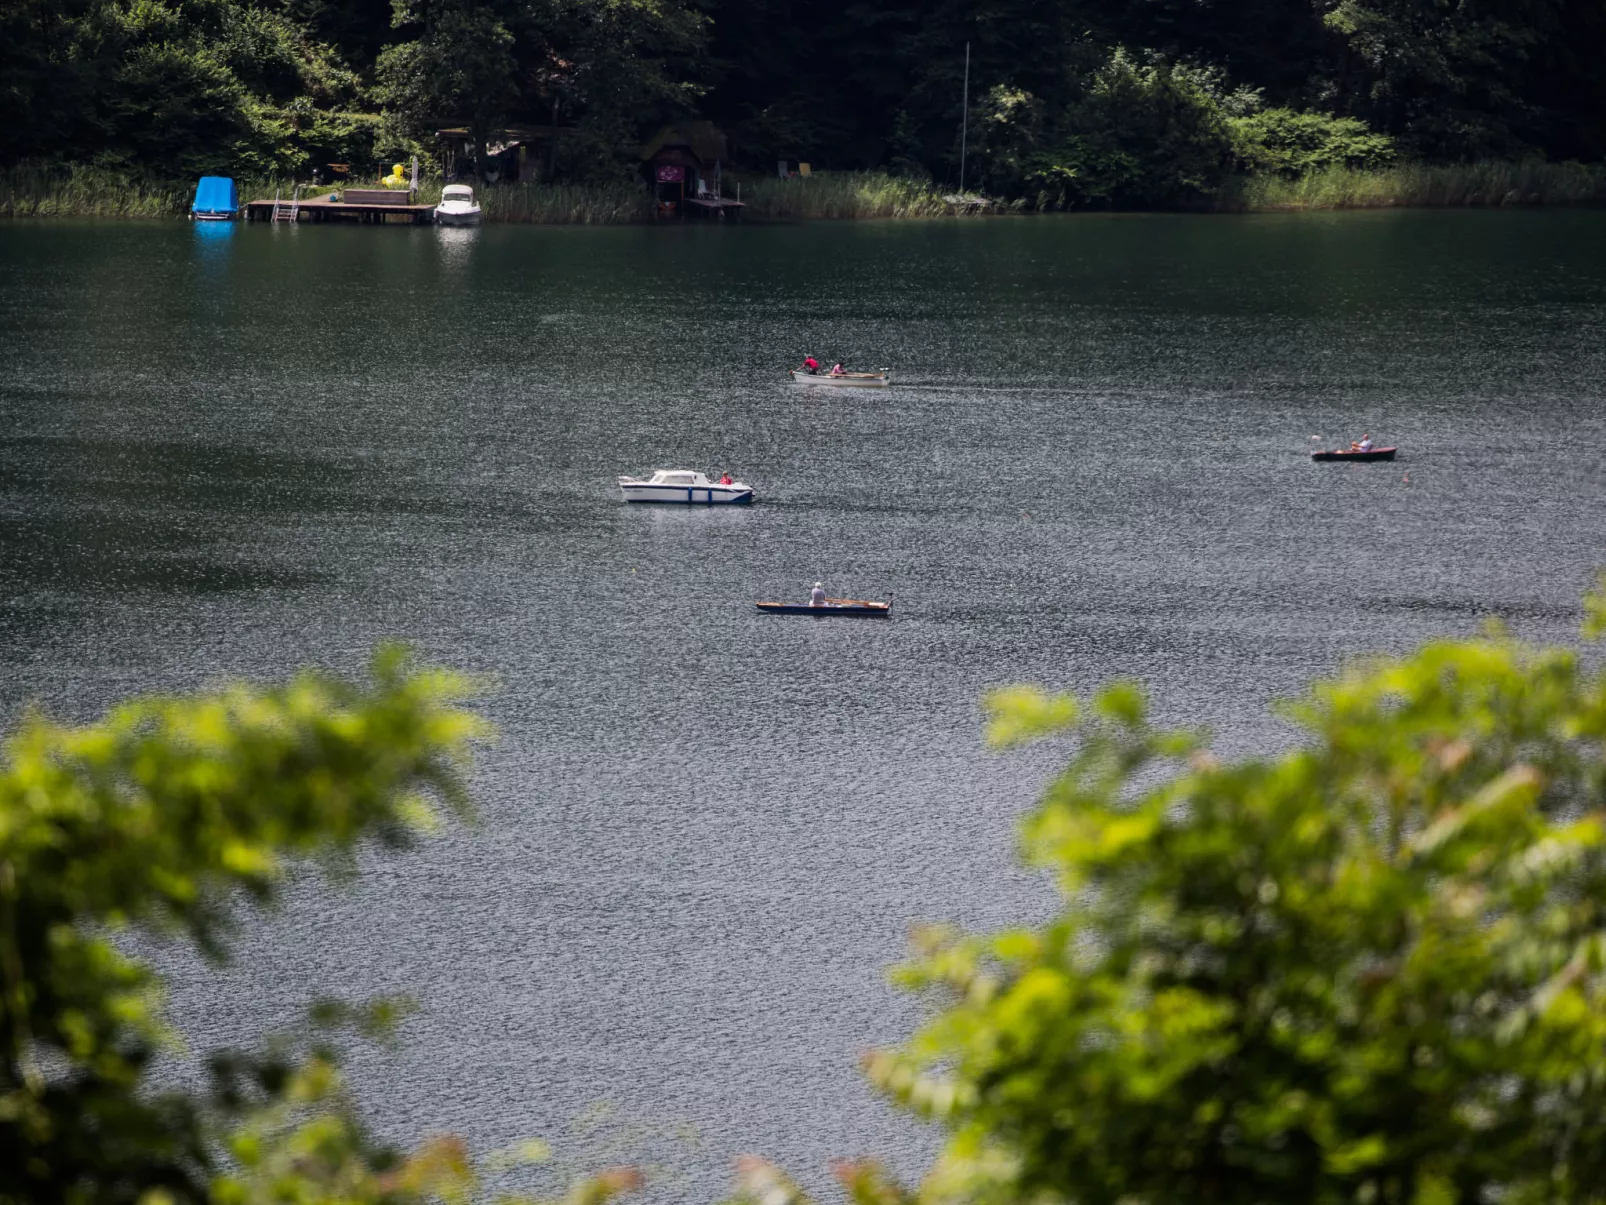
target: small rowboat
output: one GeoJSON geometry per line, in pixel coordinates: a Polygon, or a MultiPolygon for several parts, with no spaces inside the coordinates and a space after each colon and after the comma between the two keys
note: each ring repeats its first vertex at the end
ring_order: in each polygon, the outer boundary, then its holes
{"type": "Polygon", "coordinates": [[[1311,453],[1312,461],[1393,461],[1398,447],[1392,447],[1374,448],[1366,451],[1348,450],[1319,451],[1311,453]]]}
{"type": "Polygon", "coordinates": [[[811,373],[804,370],[790,370],[789,375],[795,383],[807,385],[824,385],[844,387],[886,387],[891,384],[890,369],[883,368],[875,372],[849,372],[833,375],[828,372],[811,373]]]}
{"type": "Polygon", "coordinates": [[[777,614],[801,614],[819,617],[836,616],[886,617],[890,615],[892,601],[877,601],[827,598],[821,606],[804,603],[756,602],[756,607],[761,611],[777,614]]]}

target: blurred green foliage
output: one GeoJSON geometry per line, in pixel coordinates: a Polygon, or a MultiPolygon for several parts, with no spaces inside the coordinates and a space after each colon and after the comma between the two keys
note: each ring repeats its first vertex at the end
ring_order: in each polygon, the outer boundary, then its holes
{"type": "MultiPolygon", "coordinates": [[[[870,1077],[895,1100],[951,1131],[944,1154],[918,1194],[905,1193],[874,1169],[852,1171],[857,1200],[1149,1202],[1589,1202],[1606,1194],[1606,673],[1568,649],[1531,649],[1494,630],[1481,639],[1431,644],[1409,658],[1360,665],[1288,709],[1304,736],[1282,757],[1221,763],[1197,734],[1155,729],[1134,686],[1115,685],[1087,704],[1020,688],[990,698],[991,738],[1002,747],[1064,731],[1076,737],[1077,752],[1023,824],[1024,857],[1055,875],[1061,907],[1048,923],[984,936],[928,930],[899,978],[908,988],[938,993],[944,1008],[904,1046],[868,1058],[870,1077]]],[[[1590,633],[1606,628],[1606,596],[1588,601],[1590,633]]]]}
{"type": "MultiPolygon", "coordinates": [[[[162,1020],[160,981],[119,939],[132,931],[186,941],[209,959],[223,960],[245,903],[272,904],[290,866],[310,857],[337,874],[348,873],[365,845],[404,846],[446,813],[466,812],[461,770],[482,722],[459,706],[467,684],[451,674],[411,669],[399,650],[380,653],[365,686],[308,673],[273,691],[236,687],[199,697],[138,699],[81,728],[29,718],[7,744],[0,766],[0,1202],[206,1200],[230,1148],[236,1164],[216,1189],[223,1200],[397,1200],[390,1183],[412,1165],[369,1147],[340,1096],[327,1041],[271,1046],[265,1053],[214,1052],[209,1059],[213,1088],[201,1094],[156,1089],[147,1081],[152,1059],[173,1041],[162,1020]],[[278,1196],[251,1187],[301,1168],[306,1190],[278,1196]]],[[[320,1026],[347,1019],[382,1029],[392,1012],[383,1006],[357,1013],[326,1004],[312,1018],[320,1026]]]]}

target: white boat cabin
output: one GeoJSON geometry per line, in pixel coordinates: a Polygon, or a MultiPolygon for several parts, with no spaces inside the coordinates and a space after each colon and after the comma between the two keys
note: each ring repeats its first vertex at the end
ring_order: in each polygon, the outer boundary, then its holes
{"type": "Polygon", "coordinates": [[[744,503],[752,500],[753,490],[743,482],[713,482],[703,473],[689,470],[668,469],[656,471],[646,482],[622,476],[617,480],[627,502],[693,503],[708,504],[744,503]]]}

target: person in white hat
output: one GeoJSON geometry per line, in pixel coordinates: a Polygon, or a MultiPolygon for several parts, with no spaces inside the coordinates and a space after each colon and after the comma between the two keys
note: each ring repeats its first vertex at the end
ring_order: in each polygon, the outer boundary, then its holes
{"type": "Polygon", "coordinates": [[[810,597],[810,606],[821,606],[825,605],[826,597],[822,582],[817,581],[813,586],[810,597]]]}

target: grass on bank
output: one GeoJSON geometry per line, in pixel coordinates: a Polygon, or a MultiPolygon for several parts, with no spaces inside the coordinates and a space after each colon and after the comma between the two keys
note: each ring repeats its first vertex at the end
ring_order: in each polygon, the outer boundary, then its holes
{"type": "Polygon", "coordinates": [[[1275,176],[1241,177],[1230,184],[1219,197],[1218,208],[1225,211],[1258,211],[1408,207],[1452,207],[1525,206],[1606,203],[1606,165],[1575,163],[1483,161],[1469,164],[1438,166],[1407,164],[1376,171],[1359,171],[1336,167],[1291,180],[1275,176]]]}
{"type": "MultiPolygon", "coordinates": [[[[1291,180],[1273,176],[1241,177],[1229,182],[1207,207],[1224,212],[1403,207],[1525,206],[1606,203],[1606,164],[1491,161],[1451,166],[1403,165],[1375,172],[1333,168],[1291,180]]],[[[187,214],[195,183],[161,180],[93,166],[55,169],[25,165],[0,170],[0,217],[68,217],[161,218],[187,214]]],[[[763,220],[901,218],[930,218],[953,212],[943,187],[877,172],[842,172],[804,178],[743,180],[740,194],[746,217],[763,220]]],[[[487,221],[536,224],[636,224],[653,220],[653,202],[646,188],[635,184],[585,186],[526,184],[475,188],[487,221]]],[[[292,182],[240,180],[241,201],[292,195],[292,182]]],[[[422,185],[415,203],[438,204],[441,181],[422,185]]],[[[329,185],[303,191],[303,196],[328,196],[329,185]]],[[[1025,204],[1018,201],[996,209],[1016,213],[1025,204]]],[[[379,187],[377,179],[349,186],[379,187]]]]}
{"type": "Polygon", "coordinates": [[[70,217],[163,218],[185,214],[193,196],[193,185],[185,186],[176,182],[135,176],[123,171],[87,166],[75,167],[66,172],[26,164],[0,170],[0,217],[70,217]]]}
{"type": "MultiPolygon", "coordinates": [[[[828,219],[906,218],[943,216],[953,211],[953,206],[943,198],[954,190],[879,172],[843,172],[785,179],[770,177],[742,183],[740,197],[745,206],[744,216],[775,219],[817,218],[828,219]]],[[[727,195],[734,195],[734,188],[727,186],[727,195]]]]}

